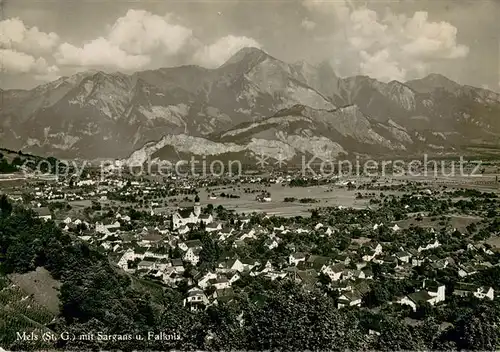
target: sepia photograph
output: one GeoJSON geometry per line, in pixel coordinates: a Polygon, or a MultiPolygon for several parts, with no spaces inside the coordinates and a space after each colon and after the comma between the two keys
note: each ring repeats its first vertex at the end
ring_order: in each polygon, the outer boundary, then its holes
{"type": "Polygon", "coordinates": [[[500,0],[0,0],[0,351],[500,351],[500,10],[500,0]]]}

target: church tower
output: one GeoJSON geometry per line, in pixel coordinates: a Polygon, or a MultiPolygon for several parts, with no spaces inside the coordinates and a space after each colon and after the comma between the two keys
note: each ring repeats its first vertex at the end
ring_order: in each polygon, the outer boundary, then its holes
{"type": "Polygon", "coordinates": [[[194,201],[194,214],[197,218],[198,217],[201,215],[201,210],[200,199],[198,195],[199,194],[197,194],[194,201]]]}

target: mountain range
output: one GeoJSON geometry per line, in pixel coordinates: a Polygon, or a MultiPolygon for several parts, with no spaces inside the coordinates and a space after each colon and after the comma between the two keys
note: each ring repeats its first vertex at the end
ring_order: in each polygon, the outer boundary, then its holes
{"type": "Polygon", "coordinates": [[[500,132],[500,94],[484,89],[458,84],[441,75],[433,74],[421,79],[404,82],[393,81],[386,83],[364,76],[339,78],[328,63],[313,66],[305,62],[288,64],[256,48],[243,48],[217,69],[208,69],[197,66],[185,66],[145,71],[129,74],[86,71],[42,85],[30,90],[1,90],[0,139],[3,147],[62,158],[80,158],[84,159],[113,158],[125,159],[132,163],[141,163],[149,157],[164,159],[190,154],[215,156],[236,153],[252,156],[264,153],[276,158],[282,156],[289,160],[303,153],[334,158],[343,155],[399,155],[425,152],[454,153],[471,144],[496,145],[500,132]]]}

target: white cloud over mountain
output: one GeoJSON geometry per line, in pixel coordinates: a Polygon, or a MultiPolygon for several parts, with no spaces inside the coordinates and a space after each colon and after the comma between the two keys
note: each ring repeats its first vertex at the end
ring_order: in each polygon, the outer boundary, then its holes
{"type": "Polygon", "coordinates": [[[142,10],[129,10],[125,15],[119,18],[106,29],[105,35],[86,41],[80,45],[60,41],[58,34],[40,32],[37,27],[28,28],[20,19],[8,19],[0,22],[0,46],[4,64],[3,71],[13,74],[20,73],[34,73],[37,79],[53,79],[62,67],[77,70],[89,68],[97,68],[126,71],[147,69],[155,57],[166,66],[171,62],[175,62],[175,58],[181,57],[206,67],[215,67],[220,65],[241,48],[248,46],[261,47],[257,41],[249,37],[229,35],[221,38],[210,44],[205,44],[195,37],[192,29],[177,23],[172,13],[161,16],[142,10]],[[48,61],[54,62],[51,66],[48,61]]]}
{"type": "MultiPolygon", "coordinates": [[[[218,36],[210,42],[205,42],[196,36],[194,29],[184,24],[172,14],[160,15],[143,10],[128,10],[124,15],[104,26],[102,34],[79,43],[65,41],[56,33],[46,33],[35,27],[28,27],[21,19],[13,18],[0,21],[0,48],[3,59],[3,71],[13,74],[30,73],[37,79],[54,79],[61,69],[65,74],[91,68],[110,70],[130,71],[175,65],[179,63],[193,63],[208,67],[218,67],[244,46],[262,47],[261,42],[250,34],[218,36]]],[[[458,43],[456,26],[444,21],[437,22],[430,20],[427,11],[418,11],[410,16],[388,10],[384,15],[359,4],[345,0],[327,1],[303,0],[302,4],[309,12],[300,24],[304,33],[332,48],[330,58],[337,63],[336,69],[342,75],[364,74],[385,81],[396,79],[404,81],[410,76],[420,76],[427,73],[435,61],[462,59],[468,55],[469,48],[465,45],[458,43]],[[323,39],[317,36],[329,32],[323,39]]]]}
{"type": "Polygon", "coordinates": [[[418,11],[409,17],[403,14],[396,14],[388,10],[383,18],[376,12],[364,6],[355,7],[350,1],[342,0],[329,2],[313,0],[304,0],[303,5],[318,17],[318,20],[334,16],[334,26],[330,40],[331,45],[336,48],[343,48],[342,52],[335,52],[341,67],[348,67],[348,70],[358,70],[358,73],[382,80],[404,80],[409,72],[416,71],[419,75],[426,71],[428,67],[427,62],[433,60],[449,60],[462,58],[468,55],[469,48],[457,42],[457,28],[445,21],[437,22],[429,21],[428,13],[424,11],[418,11]]]}
{"type": "Polygon", "coordinates": [[[118,19],[112,27],[108,36],[108,40],[113,44],[128,53],[138,55],[150,54],[158,51],[167,56],[176,54],[185,47],[188,42],[193,36],[192,30],[181,25],[173,24],[173,16],[169,14],[162,17],[143,10],[129,10],[126,15],[118,19]]]}
{"type": "Polygon", "coordinates": [[[80,47],[67,43],[61,44],[54,56],[58,65],[92,67],[103,67],[114,68],[126,71],[140,69],[150,63],[150,57],[146,55],[136,55],[130,54],[123,50],[117,45],[112,43],[107,38],[100,37],[89,42],[80,47]]]}
{"type": "Polygon", "coordinates": [[[4,49],[9,49],[36,55],[44,53],[51,52],[54,47],[56,47],[59,41],[59,36],[54,33],[48,33],[42,32],[36,27],[27,28],[23,22],[23,21],[18,18],[12,18],[0,21],[0,46],[4,49]]]}
{"type": "Polygon", "coordinates": [[[214,43],[210,45],[200,47],[196,52],[194,56],[194,60],[201,65],[210,68],[218,67],[230,58],[234,54],[244,47],[261,47],[261,45],[254,39],[243,36],[238,36],[228,35],[218,40],[214,43]]]}
{"type": "Polygon", "coordinates": [[[1,71],[11,73],[31,73],[35,75],[35,78],[43,80],[46,76],[50,75],[52,79],[58,77],[58,68],[54,65],[50,65],[43,55],[51,52],[57,45],[60,37],[54,33],[46,33],[41,31],[36,27],[28,28],[19,18],[12,18],[0,21],[0,49],[1,71]]]}

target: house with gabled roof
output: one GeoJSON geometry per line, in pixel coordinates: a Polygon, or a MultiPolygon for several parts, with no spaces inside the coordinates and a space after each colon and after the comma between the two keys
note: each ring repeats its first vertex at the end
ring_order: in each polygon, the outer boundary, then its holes
{"type": "Polygon", "coordinates": [[[236,296],[233,289],[229,287],[221,289],[217,289],[213,294],[214,302],[214,304],[222,303],[222,302],[226,303],[230,301],[236,297],[236,296]]]}
{"type": "Polygon", "coordinates": [[[202,248],[196,247],[192,248],[189,248],[184,255],[183,258],[184,261],[189,262],[194,265],[195,265],[199,262],[200,258],[200,254],[202,250],[202,248]]]}
{"type": "Polygon", "coordinates": [[[114,221],[116,222],[110,224],[106,224],[106,225],[101,222],[97,222],[95,225],[95,229],[96,233],[100,233],[106,235],[111,235],[112,232],[110,231],[114,230],[119,229],[121,225],[118,221],[114,221]]]}
{"type": "Polygon", "coordinates": [[[126,271],[129,271],[128,267],[128,263],[129,261],[133,261],[137,259],[143,259],[147,250],[147,248],[143,247],[139,247],[135,248],[130,248],[125,251],[117,263],[117,265],[126,271]]]}
{"type": "Polygon", "coordinates": [[[468,264],[466,265],[459,265],[458,275],[461,277],[465,277],[473,275],[477,273],[477,269],[472,265],[468,264]]]}
{"type": "Polygon", "coordinates": [[[180,274],[184,273],[185,270],[182,259],[176,258],[177,259],[172,259],[170,260],[171,266],[172,267],[174,268],[175,272],[180,274]]]}
{"type": "Polygon", "coordinates": [[[260,273],[264,275],[264,276],[272,281],[276,280],[277,279],[282,279],[286,277],[288,273],[274,270],[268,270],[270,271],[262,272],[260,273]]]}
{"type": "Polygon", "coordinates": [[[354,290],[352,291],[346,291],[341,294],[337,301],[338,309],[340,309],[344,307],[361,306],[362,301],[362,297],[360,293],[358,291],[354,290]]]}
{"type": "Polygon", "coordinates": [[[494,300],[494,288],[487,286],[481,286],[469,283],[460,282],[455,285],[453,295],[464,297],[469,296],[473,296],[480,299],[489,298],[487,299],[494,300]]]}
{"type": "Polygon", "coordinates": [[[394,255],[398,260],[400,262],[405,263],[409,263],[411,258],[411,254],[408,252],[404,251],[400,251],[394,254],[394,255]]]}
{"type": "Polygon", "coordinates": [[[243,265],[244,271],[250,271],[254,268],[260,265],[261,265],[259,261],[255,259],[247,258],[241,259],[241,261],[243,265]]]}
{"type": "Polygon", "coordinates": [[[217,274],[215,273],[209,272],[206,274],[198,280],[198,286],[203,289],[204,289],[210,286],[210,280],[218,279],[217,278],[217,274]]]}
{"type": "Polygon", "coordinates": [[[205,229],[206,232],[211,232],[218,231],[222,230],[223,226],[223,223],[221,222],[213,222],[209,224],[208,224],[205,229]]]}
{"type": "Polygon", "coordinates": [[[431,296],[435,297],[433,304],[434,304],[445,301],[445,293],[446,289],[445,285],[440,283],[433,280],[424,280],[422,287],[427,290],[427,291],[431,296]]]}
{"type": "Polygon", "coordinates": [[[302,287],[306,290],[312,290],[319,280],[318,273],[316,270],[312,269],[308,269],[306,270],[300,270],[296,272],[295,279],[296,282],[302,285],[302,287]]]}
{"type": "Polygon", "coordinates": [[[183,300],[184,306],[188,306],[191,311],[196,311],[202,309],[203,309],[209,304],[209,300],[201,289],[197,287],[194,287],[188,291],[187,297],[183,300]]]}
{"type": "Polygon", "coordinates": [[[144,259],[140,262],[139,263],[137,267],[138,270],[151,270],[156,269],[156,266],[155,266],[157,259],[155,258],[148,257],[144,257],[144,259]]]}
{"type": "MultiPolygon", "coordinates": [[[[234,231],[233,227],[230,226],[226,224],[218,231],[218,235],[221,236],[225,236],[223,237],[227,238],[232,235],[234,231]]],[[[245,236],[242,238],[240,239],[244,240],[247,238],[245,236]]],[[[250,235],[249,237],[251,237],[250,235]]],[[[253,238],[255,238],[254,236],[253,238]]]]}
{"type": "Polygon", "coordinates": [[[222,289],[229,288],[231,285],[230,281],[226,278],[228,277],[220,276],[213,280],[209,280],[209,281],[213,287],[214,286],[217,289],[222,289]]]}
{"type": "Polygon", "coordinates": [[[436,239],[432,242],[428,243],[425,245],[419,246],[418,251],[419,252],[425,251],[431,249],[437,248],[441,246],[441,243],[436,239]]]}
{"type": "Polygon", "coordinates": [[[159,259],[168,259],[169,249],[169,247],[165,246],[160,246],[154,248],[152,247],[148,248],[145,255],[149,257],[153,257],[159,259]]]}
{"type": "Polygon", "coordinates": [[[197,248],[202,248],[202,242],[198,239],[194,240],[190,240],[178,243],[178,247],[183,251],[187,251],[190,248],[194,248],[199,247],[197,248]]]}
{"type": "Polygon", "coordinates": [[[290,254],[289,259],[289,264],[292,265],[296,266],[300,262],[304,262],[306,259],[306,253],[301,252],[298,252],[290,254]]]}
{"type": "Polygon", "coordinates": [[[338,264],[330,265],[325,267],[322,272],[329,277],[331,281],[337,281],[341,280],[343,273],[346,268],[344,264],[340,263],[336,263],[338,264]]]}
{"type": "Polygon", "coordinates": [[[335,261],[342,264],[347,265],[349,265],[351,261],[351,259],[348,255],[344,254],[339,254],[335,257],[335,261]]]}
{"type": "Polygon", "coordinates": [[[314,255],[310,255],[305,262],[306,267],[309,268],[313,268],[319,271],[321,271],[332,261],[331,258],[323,256],[314,255]]]}
{"type": "Polygon", "coordinates": [[[224,273],[228,272],[233,271],[243,272],[245,269],[245,265],[238,259],[232,259],[230,260],[226,260],[218,262],[216,266],[216,271],[219,273],[224,273]]]}
{"type": "Polygon", "coordinates": [[[279,245],[278,241],[276,239],[272,238],[267,238],[264,242],[264,246],[271,250],[278,247],[279,245]]]}
{"type": "Polygon", "coordinates": [[[416,292],[415,292],[406,296],[402,297],[397,300],[397,303],[404,305],[407,305],[411,307],[413,311],[416,311],[418,305],[421,304],[427,303],[431,305],[434,305],[439,302],[442,295],[444,298],[444,291],[440,296],[439,292],[430,292],[426,290],[421,290],[416,292]]]}
{"type": "Polygon", "coordinates": [[[177,227],[177,231],[179,235],[183,235],[189,233],[190,231],[190,229],[188,225],[183,225],[178,228],[177,227]]]}

